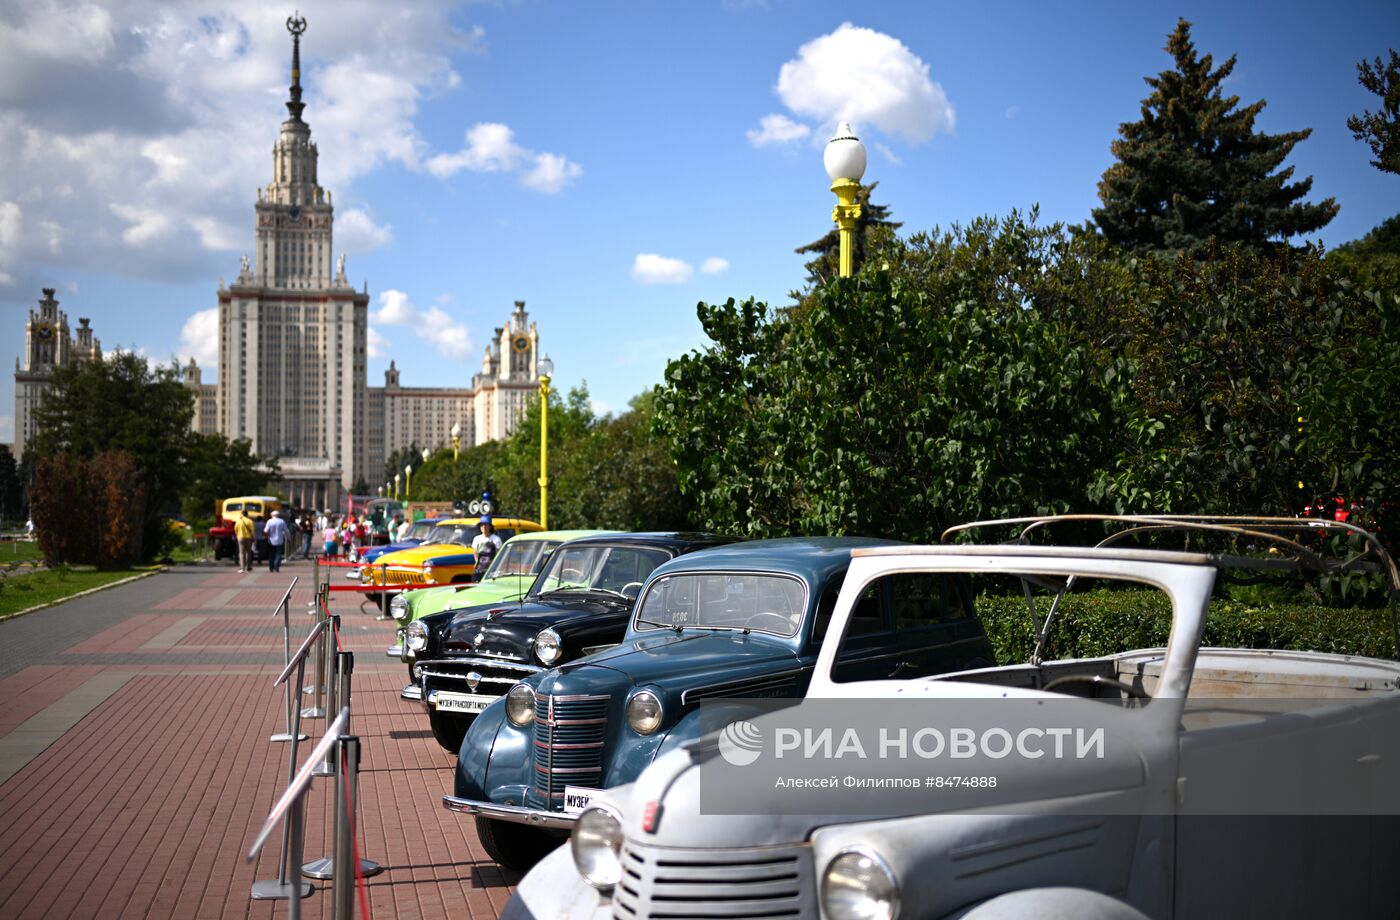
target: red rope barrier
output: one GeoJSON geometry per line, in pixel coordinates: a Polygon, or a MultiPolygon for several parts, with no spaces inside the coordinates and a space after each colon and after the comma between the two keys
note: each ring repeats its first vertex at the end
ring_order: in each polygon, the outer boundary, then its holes
{"type": "Polygon", "coordinates": [[[365,878],[362,871],[357,829],[358,818],[354,810],[350,795],[348,769],[349,765],[346,763],[342,765],[345,772],[345,781],[343,785],[346,802],[346,814],[352,817],[350,827],[352,842],[352,853],[355,869],[356,888],[359,895],[362,916],[368,920],[372,920],[372,914],[369,903],[365,878]]]}
{"type": "Polygon", "coordinates": [[[387,585],[360,585],[328,586],[329,592],[392,592],[418,590],[428,588],[446,587],[448,585],[434,584],[391,584],[387,585]]]}
{"type": "Polygon", "coordinates": [[[337,561],[331,561],[322,559],[319,564],[324,567],[349,567],[358,568],[365,564],[359,562],[337,561]]]}

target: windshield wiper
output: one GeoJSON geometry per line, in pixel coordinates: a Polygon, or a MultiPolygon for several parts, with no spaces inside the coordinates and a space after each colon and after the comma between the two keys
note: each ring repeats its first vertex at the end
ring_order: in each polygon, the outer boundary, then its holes
{"type": "Polygon", "coordinates": [[[644,619],[639,617],[634,621],[636,625],[642,625],[671,630],[681,634],[684,624],[667,624],[644,619]]]}

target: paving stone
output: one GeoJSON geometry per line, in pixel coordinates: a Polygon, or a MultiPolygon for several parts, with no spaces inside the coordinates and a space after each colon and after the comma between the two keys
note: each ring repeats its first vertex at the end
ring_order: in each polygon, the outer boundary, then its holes
{"type": "MultiPolygon", "coordinates": [[[[287,746],[267,741],[285,722],[285,697],[271,686],[283,664],[283,624],[273,611],[294,576],[302,576],[291,598],[289,643],[295,647],[310,628],[311,566],[289,562],[282,573],[238,573],[226,565],[184,567],[0,624],[0,917],[263,918],[286,915],[286,904],[250,901],[252,881],[275,877],[280,833],[275,833],[255,863],[243,857],[287,779],[287,746]]],[[[356,652],[352,729],[363,741],[358,838],[362,856],[382,863],[387,871],[365,882],[372,911],[380,917],[495,917],[518,877],[495,866],[481,849],[471,821],[442,810],[439,796],[451,789],[454,760],[433,741],[420,705],[398,700],[405,667],[382,654],[393,639],[393,627],[351,593],[334,595],[331,609],[342,615],[342,647],[356,652]]],[[[331,852],[330,779],[317,779],[306,801],[306,860],[331,852]]],[[[316,882],[316,892],[301,904],[307,919],[330,916],[330,882],[316,882]]],[[[325,724],[306,720],[303,756],[325,724]]]]}

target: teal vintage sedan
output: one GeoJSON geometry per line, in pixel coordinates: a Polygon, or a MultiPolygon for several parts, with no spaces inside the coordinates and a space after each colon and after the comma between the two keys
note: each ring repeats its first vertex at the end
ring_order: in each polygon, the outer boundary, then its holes
{"type": "MultiPolygon", "coordinates": [[[[621,645],[524,678],[476,718],[459,750],[454,796],[444,797],[447,809],[475,816],[479,838],[492,858],[511,868],[525,868],[555,846],[598,790],[631,782],[660,754],[703,734],[698,706],[704,699],[769,697],[799,699],[805,692],[854,548],[894,544],[884,540],[827,537],[752,541],[708,549],[674,559],[656,569],[641,590],[621,645]]],[[[882,589],[862,598],[838,666],[852,679],[923,676],[995,664],[994,654],[964,585],[938,578],[908,583],[900,592],[882,589]]]]}

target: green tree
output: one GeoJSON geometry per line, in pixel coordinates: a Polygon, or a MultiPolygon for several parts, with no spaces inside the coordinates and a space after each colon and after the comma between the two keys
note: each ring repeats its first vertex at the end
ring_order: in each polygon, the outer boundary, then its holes
{"type": "Polygon", "coordinates": [[[1212,239],[1265,250],[1272,241],[1314,231],[1327,224],[1339,209],[1331,197],[1315,204],[1302,202],[1312,186],[1311,177],[1290,183],[1294,168],[1280,166],[1296,144],[1311,135],[1311,128],[1273,135],[1255,131],[1255,118],[1265,105],[1264,99],[1239,109],[1239,97],[1222,95],[1221,86],[1236,64],[1234,55],[1214,70],[1211,55],[1198,56],[1190,37],[1190,24],[1182,18],[1165,46],[1176,67],[1145,79],[1153,92],[1143,101],[1140,120],[1120,125],[1120,138],[1110,145],[1116,161],[1104,174],[1098,188],[1102,206],[1093,211],[1093,221],[1111,242],[1135,252],[1165,250],[1201,254],[1212,239]]]}
{"type": "Polygon", "coordinates": [[[189,522],[212,520],[215,503],[229,496],[263,494],[280,475],[280,467],[276,458],[255,453],[249,440],[245,438],[230,440],[221,434],[195,434],[191,437],[186,460],[186,481],[182,490],[182,509],[189,522]]]}
{"type": "Polygon", "coordinates": [[[169,531],[161,517],[179,507],[183,488],[188,480],[188,461],[195,436],[190,429],[194,399],[181,381],[178,366],[151,368],[143,357],[120,351],[101,360],[79,362],[53,370],[50,389],[35,411],[36,435],[31,447],[37,458],[66,456],[78,462],[114,449],[128,453],[134,464],[134,480],[139,487],[129,495],[126,511],[141,536],[138,542],[140,558],[150,559],[163,551],[169,531]]]}
{"type": "MultiPolygon", "coordinates": [[[[873,247],[876,237],[881,234],[891,234],[904,224],[890,219],[890,208],[886,205],[871,203],[870,196],[879,183],[875,182],[858,189],[855,202],[862,207],[853,236],[853,260],[857,269],[863,264],[867,254],[873,247]]],[[[809,290],[838,275],[839,263],[839,229],[834,227],[817,240],[794,250],[799,254],[816,254],[805,265],[809,290]]]]}
{"type": "Polygon", "coordinates": [[[1328,254],[1328,261],[1355,280],[1365,290],[1400,290],[1400,214],[1386,220],[1359,239],[1338,246],[1328,254]]]}
{"type": "Polygon", "coordinates": [[[416,473],[418,469],[423,463],[420,446],[416,442],[406,447],[397,449],[391,453],[385,463],[384,472],[384,481],[392,483],[396,475],[399,477],[401,485],[404,477],[404,470],[406,466],[411,466],[416,473]]]}
{"type": "Polygon", "coordinates": [[[1364,111],[1361,116],[1353,115],[1348,118],[1347,125],[1356,139],[1367,142],[1376,158],[1371,161],[1372,165],[1383,171],[1400,174],[1400,54],[1389,48],[1389,61],[1385,63],[1379,55],[1372,61],[1363,60],[1357,64],[1358,82],[1369,91],[1382,99],[1378,112],[1364,111]]]}
{"type": "Polygon", "coordinates": [[[793,534],[863,534],[935,541],[946,526],[966,519],[1090,508],[1087,471],[1111,463],[1125,387],[1117,367],[1033,308],[1035,291],[1066,238],[1060,228],[1038,229],[1015,215],[1000,223],[984,218],[965,228],[885,242],[854,279],[837,279],[815,289],[802,311],[773,312],[753,301],[699,306],[699,317],[713,345],[672,362],[656,399],[657,427],[671,443],[683,493],[697,503],[700,526],[758,536],[793,534]]]}
{"type": "Polygon", "coordinates": [[[23,520],[24,506],[24,491],[19,466],[9,445],[0,445],[0,522],[23,520]]]}

